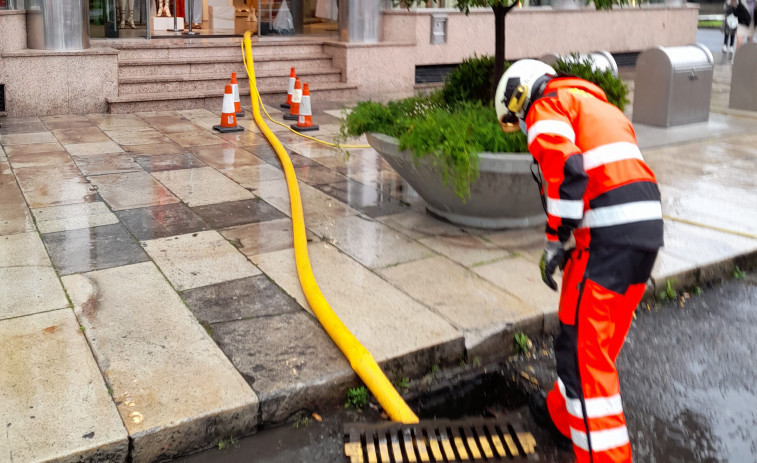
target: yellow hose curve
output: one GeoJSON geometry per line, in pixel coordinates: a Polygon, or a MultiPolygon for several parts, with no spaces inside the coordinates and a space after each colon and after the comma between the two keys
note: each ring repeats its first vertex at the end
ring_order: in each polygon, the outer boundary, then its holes
{"type": "MultiPolygon", "coordinates": [[[[306,135],[294,129],[289,125],[277,121],[270,116],[265,107],[258,92],[257,98],[260,103],[260,107],[270,121],[278,125],[286,128],[290,131],[306,139],[329,146],[339,148],[362,149],[371,148],[371,146],[366,144],[354,145],[346,145],[329,142],[306,135]]],[[[243,41],[242,45],[243,53],[243,58],[245,61],[245,68],[246,66],[246,59],[244,47],[245,45],[243,41]]],[[[251,98],[254,98],[253,94],[251,92],[251,98]]],[[[249,78],[249,71],[248,76],[249,78]]]]}
{"type": "Polygon", "coordinates": [[[254,120],[277,154],[283,166],[289,193],[293,228],[293,239],[297,271],[302,289],[313,312],[323,327],[348,360],[353,368],[393,421],[408,424],[417,423],[418,419],[402,398],[382,371],[372,356],[335,314],[321,292],[314,277],[309,260],[302,205],[297,181],[292,163],[284,147],[267,125],[261,116],[253,62],[250,36],[251,32],[245,32],[243,44],[245,66],[249,80],[254,120]]]}

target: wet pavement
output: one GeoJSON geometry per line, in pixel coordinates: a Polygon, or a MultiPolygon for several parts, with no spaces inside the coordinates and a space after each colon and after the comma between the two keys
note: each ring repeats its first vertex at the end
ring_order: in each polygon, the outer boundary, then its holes
{"type": "MultiPolygon", "coordinates": [[[[743,280],[729,279],[703,288],[700,296],[682,292],[681,299],[661,305],[652,304],[639,309],[617,363],[620,378],[624,409],[635,461],[650,463],[682,463],[687,462],[735,463],[757,461],[757,438],[753,430],[757,420],[757,397],[754,354],[757,349],[757,275],[748,272],[743,280]]],[[[532,359],[521,357],[510,362],[508,367],[519,380],[515,387],[520,392],[534,389],[529,377],[548,391],[556,378],[551,340],[545,339],[532,359]]],[[[543,451],[558,462],[570,455],[556,450],[550,438],[540,441],[543,451]]]]}
{"type": "MultiPolygon", "coordinates": [[[[277,158],[248,116],[240,121],[247,131],[222,135],[212,131],[220,112],[188,110],[120,115],[99,114],[3,120],[0,131],[0,330],[10,347],[31,340],[51,359],[58,355],[59,341],[45,330],[60,331],[74,354],[93,367],[49,380],[47,367],[35,357],[0,366],[13,380],[0,384],[0,395],[11,431],[0,438],[0,447],[32,460],[72,455],[95,446],[89,434],[115,436],[109,457],[118,460],[127,440],[133,461],[149,461],[211,446],[227,436],[248,434],[261,426],[283,422],[299,411],[342,406],[346,390],[359,383],[349,365],[312,316],[299,284],[293,258],[288,191],[277,158]],[[20,393],[45,382],[49,396],[58,398],[60,417],[81,407],[66,392],[83,380],[105,408],[101,413],[119,416],[123,423],[82,421],[81,438],[61,441],[51,433],[40,433],[25,412],[36,401],[20,393]]],[[[486,363],[504,359],[511,351],[514,332],[540,333],[555,325],[557,295],[544,289],[537,266],[543,243],[543,228],[497,231],[460,228],[427,215],[421,198],[371,149],[356,149],[347,154],[302,138],[270,123],[292,157],[302,194],[312,267],[324,295],[343,322],[373,354],[392,380],[421,378],[433,369],[476,360],[486,363]]],[[[694,285],[753,264],[757,251],[757,218],[753,212],[757,155],[757,119],[714,113],[709,122],[664,130],[640,125],[636,127],[643,154],[658,175],[664,199],[667,241],[652,277],[656,287],[694,285]]],[[[341,102],[321,102],[314,115],[321,138],[332,139],[337,132],[341,102]]],[[[719,83],[729,71],[718,68],[719,83]]]]}

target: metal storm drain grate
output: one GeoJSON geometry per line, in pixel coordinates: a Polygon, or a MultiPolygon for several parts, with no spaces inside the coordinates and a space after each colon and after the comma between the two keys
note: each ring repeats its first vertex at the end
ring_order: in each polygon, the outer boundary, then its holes
{"type": "Polygon", "coordinates": [[[503,417],[499,419],[486,419],[482,418],[459,421],[445,421],[437,420],[408,425],[396,423],[369,424],[361,423],[348,424],[344,426],[345,444],[345,455],[349,458],[351,463],[458,462],[483,460],[490,461],[526,461],[530,455],[535,453],[536,443],[531,433],[521,431],[520,423],[503,417]]]}

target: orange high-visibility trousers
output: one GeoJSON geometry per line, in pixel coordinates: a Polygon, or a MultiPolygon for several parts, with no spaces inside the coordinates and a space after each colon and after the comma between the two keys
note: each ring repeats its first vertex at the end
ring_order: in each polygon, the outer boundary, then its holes
{"type": "Polygon", "coordinates": [[[634,311],[642,297],[657,254],[656,250],[609,246],[579,247],[565,266],[559,310],[560,332],[554,342],[558,377],[553,390],[547,395],[547,404],[552,420],[561,433],[572,440],[577,463],[608,463],[632,462],[631,449],[620,396],[620,389],[615,363],[631,324],[634,311]]]}

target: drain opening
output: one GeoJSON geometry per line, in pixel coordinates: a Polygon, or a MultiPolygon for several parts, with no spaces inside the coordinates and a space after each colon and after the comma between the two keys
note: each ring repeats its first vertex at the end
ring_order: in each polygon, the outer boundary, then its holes
{"type": "Polygon", "coordinates": [[[376,424],[358,423],[348,424],[344,426],[345,454],[352,463],[362,462],[375,463],[423,462],[448,463],[467,461],[528,461],[529,455],[536,454],[536,442],[531,433],[522,431],[524,427],[520,421],[520,415],[512,417],[490,418],[477,418],[455,421],[431,420],[409,425],[394,423],[382,423],[376,424]]]}

